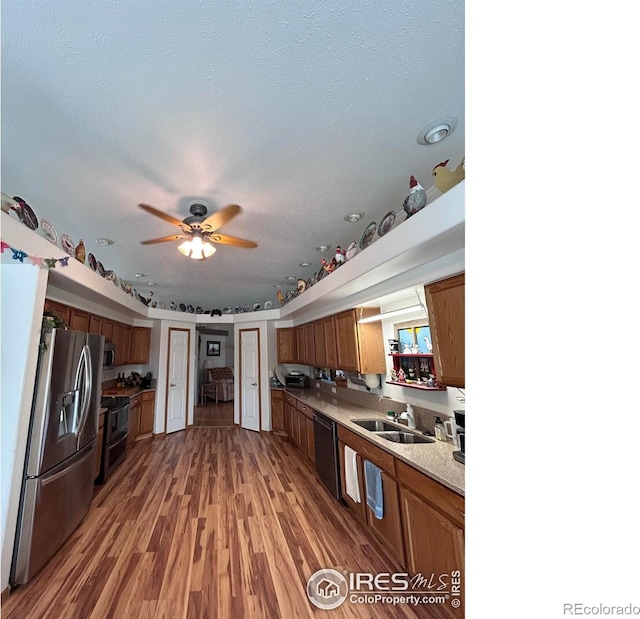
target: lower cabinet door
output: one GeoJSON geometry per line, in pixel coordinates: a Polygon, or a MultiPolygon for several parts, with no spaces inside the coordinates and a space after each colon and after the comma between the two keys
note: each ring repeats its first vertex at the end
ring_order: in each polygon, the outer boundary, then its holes
{"type": "Polygon", "coordinates": [[[312,418],[305,417],[306,432],[307,442],[307,456],[309,460],[313,463],[315,463],[315,444],[314,423],[312,418]]]}
{"type": "MultiPolygon", "coordinates": [[[[383,515],[382,519],[378,519],[371,508],[366,507],[366,512],[368,525],[380,542],[403,567],[405,566],[405,560],[402,536],[402,527],[398,494],[398,486],[397,482],[383,471],[382,475],[383,507],[383,515]]],[[[366,501],[366,489],[365,491],[365,503],[366,501]]]]}
{"type": "Polygon", "coordinates": [[[357,504],[347,493],[346,488],[345,463],[344,450],[345,444],[339,440],[339,455],[341,482],[341,489],[342,497],[359,520],[366,524],[366,516],[365,512],[366,502],[366,496],[364,486],[364,476],[362,459],[358,453],[356,456],[356,468],[358,472],[358,483],[361,502],[357,504]]]}
{"type": "MultiPolygon", "coordinates": [[[[464,530],[425,501],[401,485],[400,490],[400,499],[403,521],[406,552],[406,568],[412,577],[419,574],[428,579],[433,573],[435,579],[442,578],[447,585],[450,596],[446,603],[429,607],[435,616],[448,619],[463,619],[464,612],[464,530]],[[459,598],[460,605],[455,607],[454,598],[459,598]]],[[[437,595],[437,590],[432,592],[437,595]]]]}

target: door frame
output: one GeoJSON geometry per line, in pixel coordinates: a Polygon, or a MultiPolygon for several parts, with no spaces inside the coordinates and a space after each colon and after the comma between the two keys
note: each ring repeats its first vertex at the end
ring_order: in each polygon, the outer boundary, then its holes
{"type": "Polygon", "coordinates": [[[242,366],[243,342],[242,337],[244,332],[257,332],[257,342],[258,362],[257,377],[258,383],[257,387],[258,397],[258,412],[259,426],[258,431],[262,433],[262,404],[261,389],[262,385],[261,378],[261,340],[260,335],[261,331],[259,327],[251,327],[253,328],[239,329],[238,334],[238,347],[239,361],[238,384],[239,408],[239,424],[242,429],[243,412],[242,389],[242,366]]]}
{"type": "Polygon", "coordinates": [[[183,331],[187,333],[187,368],[185,392],[186,401],[185,402],[185,430],[194,424],[189,422],[189,409],[188,411],[190,380],[191,338],[191,330],[187,328],[173,327],[169,326],[167,334],[167,356],[165,378],[165,390],[164,435],[167,436],[168,412],[169,386],[170,345],[171,347],[171,331],[183,331]]]}

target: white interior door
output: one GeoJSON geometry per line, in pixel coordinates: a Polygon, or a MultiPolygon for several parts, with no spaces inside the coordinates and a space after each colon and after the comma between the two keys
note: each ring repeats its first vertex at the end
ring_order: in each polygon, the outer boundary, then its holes
{"type": "Polygon", "coordinates": [[[259,329],[250,329],[248,330],[240,330],[240,359],[241,371],[240,382],[241,426],[246,429],[260,431],[260,381],[259,377],[260,365],[259,329]]]}
{"type": "Polygon", "coordinates": [[[166,430],[167,434],[173,432],[186,429],[186,425],[188,390],[188,370],[190,334],[188,330],[169,328],[169,340],[167,386],[167,411],[166,430]]]}

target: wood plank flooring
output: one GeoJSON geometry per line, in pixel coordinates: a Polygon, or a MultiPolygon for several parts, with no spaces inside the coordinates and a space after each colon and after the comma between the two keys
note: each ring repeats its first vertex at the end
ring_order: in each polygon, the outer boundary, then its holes
{"type": "Polygon", "coordinates": [[[1,609],[3,619],[210,618],[306,618],[324,614],[332,618],[429,617],[427,608],[376,604],[353,604],[348,600],[334,611],[320,611],[307,600],[306,585],[309,576],[320,568],[377,573],[400,569],[378,553],[351,514],[315,479],[315,471],[290,442],[276,435],[248,431],[237,428],[192,428],[152,440],[138,441],[125,462],[96,494],[89,514],[52,561],[28,584],[15,590],[1,609]]]}
{"type": "Polygon", "coordinates": [[[234,424],[234,401],[218,402],[219,403],[210,402],[200,405],[196,405],[194,411],[194,426],[209,427],[232,427],[234,424]]]}

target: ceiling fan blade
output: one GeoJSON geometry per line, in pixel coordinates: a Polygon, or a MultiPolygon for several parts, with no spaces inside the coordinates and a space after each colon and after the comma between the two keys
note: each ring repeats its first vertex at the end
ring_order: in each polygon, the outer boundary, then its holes
{"type": "Polygon", "coordinates": [[[180,220],[152,206],[145,204],[141,203],[137,205],[139,207],[153,215],[154,215],[170,223],[179,227],[188,226],[180,220]]]}
{"type": "Polygon", "coordinates": [[[236,237],[215,233],[213,234],[206,234],[207,238],[212,242],[221,244],[244,248],[254,248],[258,246],[255,242],[246,240],[236,237]]]}
{"type": "Polygon", "coordinates": [[[170,235],[153,239],[139,242],[144,245],[160,243],[170,241],[180,240],[181,239],[188,238],[189,235],[185,234],[173,234],[175,235],[170,235]]]}
{"type": "Polygon", "coordinates": [[[236,204],[230,204],[222,209],[212,214],[200,224],[201,230],[209,232],[214,232],[228,222],[242,211],[242,207],[236,204]]]}

